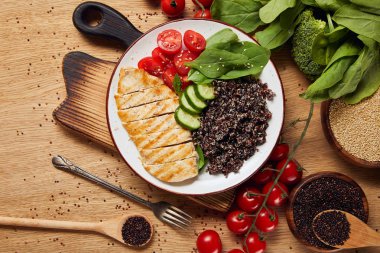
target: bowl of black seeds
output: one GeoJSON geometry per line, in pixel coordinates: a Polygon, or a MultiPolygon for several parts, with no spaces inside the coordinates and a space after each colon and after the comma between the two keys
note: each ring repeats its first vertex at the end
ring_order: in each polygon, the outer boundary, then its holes
{"type": "Polygon", "coordinates": [[[144,216],[136,215],[134,216],[128,217],[122,227],[122,237],[125,243],[130,246],[135,247],[142,247],[148,244],[150,241],[152,237],[153,232],[153,228],[150,222],[144,216]]]}
{"type": "Polygon", "coordinates": [[[325,244],[318,239],[313,230],[313,219],[321,212],[332,209],[344,211],[357,217],[367,224],[368,218],[368,204],[366,196],[360,186],[352,179],[340,173],[326,171],[314,174],[304,178],[300,184],[293,189],[289,197],[289,203],[286,211],[286,215],[289,228],[297,239],[310,249],[319,252],[332,252],[340,250],[325,244]]]}

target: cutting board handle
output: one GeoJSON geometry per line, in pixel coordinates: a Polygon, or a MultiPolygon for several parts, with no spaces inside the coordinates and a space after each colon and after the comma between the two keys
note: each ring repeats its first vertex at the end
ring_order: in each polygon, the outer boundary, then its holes
{"type": "Polygon", "coordinates": [[[73,13],[73,17],[72,17],[74,26],[80,31],[86,34],[102,37],[120,40],[128,47],[138,38],[143,34],[135,27],[132,24],[128,19],[119,12],[111,7],[101,3],[97,2],[85,2],[77,6],[73,13]]]}

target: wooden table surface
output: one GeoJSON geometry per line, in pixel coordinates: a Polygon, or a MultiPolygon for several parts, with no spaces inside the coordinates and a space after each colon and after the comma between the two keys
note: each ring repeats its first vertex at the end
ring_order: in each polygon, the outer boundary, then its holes
{"type": "MultiPolygon", "coordinates": [[[[107,60],[116,61],[123,51],[122,46],[117,43],[88,38],[80,34],[72,25],[71,16],[74,9],[81,1],[73,0],[28,0],[24,1],[2,0],[0,11],[0,116],[1,141],[0,152],[0,216],[6,216],[83,221],[100,221],[127,213],[141,213],[147,215],[154,222],[156,231],[153,242],[140,252],[195,252],[196,235],[204,229],[215,229],[220,233],[225,251],[239,246],[240,240],[227,230],[222,214],[203,208],[182,197],[174,196],[150,186],[138,177],[123,163],[118,155],[71,133],[56,124],[52,118],[52,112],[65,96],[65,92],[61,69],[62,58],[68,52],[79,50],[107,60]],[[187,231],[178,231],[161,223],[146,209],[79,178],[54,169],[51,164],[51,157],[56,154],[62,154],[88,170],[150,200],[167,200],[183,208],[195,217],[193,226],[187,231]]],[[[317,106],[312,123],[305,140],[296,156],[308,174],[324,170],[339,171],[355,179],[362,187],[368,198],[370,209],[369,225],[380,230],[380,171],[355,168],[340,159],[324,138],[319,120],[319,106],[317,106]]],[[[108,238],[93,234],[0,227],[0,252],[130,252],[134,251],[108,238]]],[[[289,48],[285,48],[272,57],[281,74],[286,94],[286,125],[293,119],[307,117],[308,103],[298,97],[308,83],[290,60],[289,48]]],[[[161,13],[158,0],[109,0],[104,2],[122,12],[140,29],[144,31],[167,20],[161,13]]],[[[267,237],[267,253],[308,252],[290,233],[282,211],[278,230],[267,237]]],[[[284,138],[291,143],[299,136],[302,124],[285,131],[284,138]]],[[[192,2],[187,0],[186,16],[192,16],[194,9],[192,2]]],[[[356,252],[367,253],[379,253],[379,249],[362,249],[356,252]]]]}

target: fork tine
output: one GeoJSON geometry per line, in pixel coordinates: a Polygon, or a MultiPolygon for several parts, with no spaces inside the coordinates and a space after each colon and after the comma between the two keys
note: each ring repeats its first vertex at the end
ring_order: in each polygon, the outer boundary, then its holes
{"type": "Polygon", "coordinates": [[[192,216],[191,216],[185,212],[178,208],[174,206],[169,206],[169,208],[185,216],[189,219],[192,219],[192,216]]]}
{"type": "Polygon", "coordinates": [[[177,227],[183,230],[186,230],[185,227],[182,226],[176,223],[169,219],[164,216],[162,216],[162,220],[165,222],[177,227]]]}
{"type": "Polygon", "coordinates": [[[191,223],[191,220],[190,220],[178,213],[170,209],[166,209],[166,211],[165,212],[172,215],[174,217],[184,222],[188,225],[191,223]]]}
{"type": "Polygon", "coordinates": [[[171,221],[176,223],[178,225],[182,226],[184,228],[188,226],[189,224],[186,223],[180,220],[169,213],[165,212],[163,215],[163,217],[165,217],[167,219],[171,220],[171,221]]]}

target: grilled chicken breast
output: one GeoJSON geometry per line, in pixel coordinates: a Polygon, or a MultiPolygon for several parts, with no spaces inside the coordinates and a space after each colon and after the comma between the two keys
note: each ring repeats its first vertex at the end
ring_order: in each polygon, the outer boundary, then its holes
{"type": "Polygon", "coordinates": [[[179,100],[176,94],[172,90],[162,83],[161,79],[151,76],[143,70],[132,68],[123,68],[120,72],[118,87],[118,91],[115,97],[119,117],[132,140],[140,152],[142,162],[146,170],[155,177],[166,182],[179,182],[197,176],[198,172],[196,161],[197,157],[191,137],[191,133],[178,125],[174,118],[174,111],[179,105],[179,100]]]}

